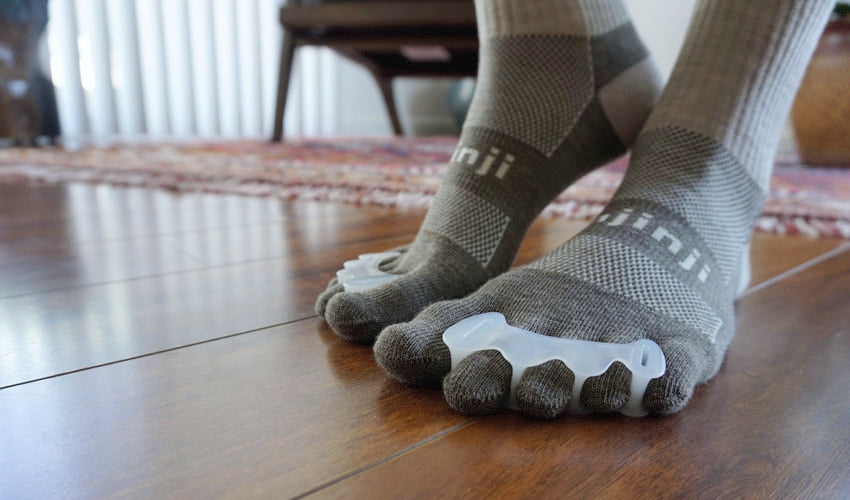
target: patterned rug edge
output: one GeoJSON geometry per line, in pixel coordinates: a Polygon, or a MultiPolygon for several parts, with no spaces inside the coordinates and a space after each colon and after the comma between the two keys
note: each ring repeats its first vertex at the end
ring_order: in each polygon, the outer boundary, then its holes
{"type": "MultiPolygon", "coordinates": [[[[307,184],[284,184],[256,180],[181,173],[152,173],[148,171],[116,171],[107,169],[66,167],[60,170],[55,167],[35,164],[4,164],[0,170],[0,183],[44,183],[81,182],[105,184],[128,187],[140,187],[162,189],[177,192],[189,192],[271,197],[289,200],[303,200],[326,201],[354,204],[423,209],[429,207],[434,193],[345,186],[334,186],[307,184]]],[[[801,235],[811,237],[830,237],[850,239],[850,220],[835,217],[815,216],[794,216],[766,211],[756,220],[755,230],[783,235],[801,235]]],[[[605,204],[605,200],[556,200],[545,209],[542,215],[546,217],[558,217],[570,219],[589,219],[599,214],[605,204]]]]}

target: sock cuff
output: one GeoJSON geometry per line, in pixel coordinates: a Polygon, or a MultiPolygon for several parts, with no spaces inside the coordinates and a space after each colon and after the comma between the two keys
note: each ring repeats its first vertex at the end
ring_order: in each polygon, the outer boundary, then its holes
{"type": "Polygon", "coordinates": [[[768,182],[772,157],[776,150],[780,131],[833,2],[825,0],[757,0],[738,2],[702,0],[698,5],[684,45],[669,81],[646,125],[647,129],[673,124],[715,139],[726,147],[746,169],[759,186],[764,188],[768,182]]]}
{"type": "Polygon", "coordinates": [[[591,36],[607,32],[630,21],[629,15],[621,0],[476,0],[475,4],[479,37],[482,41],[494,37],[506,35],[535,34],[551,34],[591,36]]]}

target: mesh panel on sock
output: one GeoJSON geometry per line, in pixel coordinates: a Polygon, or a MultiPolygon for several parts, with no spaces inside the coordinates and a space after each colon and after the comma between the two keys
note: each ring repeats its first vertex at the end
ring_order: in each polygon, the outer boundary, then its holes
{"type": "Polygon", "coordinates": [[[471,192],[443,184],[432,205],[440,208],[429,211],[423,224],[423,229],[443,235],[463,248],[485,268],[488,264],[499,244],[510,221],[509,217],[496,207],[471,192]]]}
{"type": "MultiPolygon", "coordinates": [[[[706,334],[712,342],[723,323],[718,314],[709,304],[665,268],[629,246],[627,241],[621,242],[584,233],[571,240],[554,252],[529,267],[558,272],[593,284],[603,289],[632,299],[654,310],[695,327],[706,334]]],[[[627,238],[630,234],[624,231],[622,237],[627,238]]]]}
{"type": "Polygon", "coordinates": [[[594,92],[590,46],[589,39],[580,37],[549,35],[521,35],[488,39],[481,49],[481,57],[476,92],[464,125],[493,129],[522,141],[548,156],[561,144],[592,97],[594,92]]]}
{"type": "Polygon", "coordinates": [[[720,267],[727,282],[731,279],[740,259],[741,250],[750,237],[753,221],[763,202],[764,194],[733,156],[719,143],[707,137],[673,126],[668,126],[641,133],[636,144],[630,169],[615,197],[619,199],[636,198],[654,201],[681,215],[706,240],[720,267]]]}

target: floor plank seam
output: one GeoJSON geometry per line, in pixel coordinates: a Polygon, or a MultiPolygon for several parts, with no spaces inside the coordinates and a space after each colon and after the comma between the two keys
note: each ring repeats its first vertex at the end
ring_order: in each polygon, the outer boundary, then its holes
{"type": "MultiPolygon", "coordinates": [[[[139,239],[148,239],[162,237],[174,237],[180,235],[210,231],[225,230],[246,227],[250,227],[278,222],[284,222],[291,219],[287,217],[273,219],[265,222],[259,222],[251,224],[232,224],[221,226],[202,227],[193,229],[160,232],[138,233],[140,234],[122,236],[79,240],[71,244],[67,243],[55,244],[51,242],[47,242],[47,248],[61,248],[70,245],[92,245],[106,243],[124,242],[139,239]]],[[[50,220],[50,222],[66,222],[74,219],[76,217],[69,217],[65,219],[50,220]]],[[[11,230],[8,228],[4,228],[0,223],[0,232],[11,230]]],[[[5,239],[0,241],[17,241],[16,237],[11,239],[5,239]]],[[[24,224],[32,224],[29,222],[24,222],[24,224]]],[[[86,217],[85,213],[80,217],[86,217]]]]}
{"type": "Polygon", "coordinates": [[[226,335],[160,350],[89,366],[55,374],[7,385],[0,387],[1,390],[38,382],[86,371],[139,359],[192,347],[226,339],[270,329],[316,318],[316,314],[305,317],[242,331],[226,335]]]}
{"type": "MultiPolygon", "coordinates": [[[[12,299],[43,294],[88,288],[105,285],[109,285],[146,279],[167,276],[171,276],[207,270],[223,269],[227,267],[250,264],[254,264],[265,261],[270,261],[278,259],[287,258],[298,254],[283,254],[279,255],[220,264],[209,264],[200,259],[199,264],[204,267],[196,267],[185,269],[125,278],[88,283],[64,287],[59,287],[36,291],[0,296],[0,300],[12,299]]],[[[395,237],[385,238],[374,240],[366,240],[349,243],[352,244],[361,244],[374,241],[377,242],[399,238],[398,236],[395,237]]],[[[321,271],[316,273],[310,273],[302,275],[294,273],[293,277],[299,277],[332,273],[334,271],[321,271]]],[[[186,252],[181,248],[177,248],[182,252],[191,257],[195,257],[186,252]]]]}
{"type": "Polygon", "coordinates": [[[96,287],[106,285],[112,285],[124,282],[129,282],[146,279],[166,276],[183,274],[205,270],[213,269],[217,267],[225,267],[223,266],[206,266],[187,269],[152,274],[111,280],[101,281],[70,286],[53,288],[37,291],[1,296],[0,300],[13,299],[37,295],[96,287]]]}
{"type": "Polygon", "coordinates": [[[202,257],[192,252],[188,251],[178,244],[172,242],[164,241],[158,241],[157,244],[161,245],[170,249],[175,250],[186,256],[207,268],[214,267],[202,257]]]}
{"type": "Polygon", "coordinates": [[[387,456],[382,459],[333,479],[296,496],[292,497],[292,500],[299,500],[315,494],[329,487],[360,474],[373,468],[426,445],[447,435],[462,429],[470,425],[478,420],[473,418],[442,431],[426,439],[411,445],[387,456]]]}
{"type": "Polygon", "coordinates": [[[738,299],[741,299],[771,286],[783,280],[831,259],[849,250],[850,250],[850,243],[845,243],[816,257],[783,272],[747,289],[738,299]]]}

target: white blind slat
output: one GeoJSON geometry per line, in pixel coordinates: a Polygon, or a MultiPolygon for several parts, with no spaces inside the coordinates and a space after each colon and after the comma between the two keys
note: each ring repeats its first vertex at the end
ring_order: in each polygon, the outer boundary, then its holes
{"type": "Polygon", "coordinates": [[[118,133],[125,136],[137,136],[143,133],[145,126],[138,43],[138,35],[133,8],[133,0],[110,0],[105,3],[110,44],[110,58],[112,69],[112,83],[115,96],[116,111],[118,123],[118,133]]]}
{"type": "Polygon", "coordinates": [[[77,11],[79,62],[82,84],[85,94],[92,135],[98,137],[113,134],[117,127],[111,72],[110,47],[107,29],[107,22],[103,0],[77,0],[77,11]]]}
{"type": "Polygon", "coordinates": [[[218,111],[218,99],[215,56],[214,51],[213,18],[211,0],[189,0],[188,6],[191,13],[189,30],[192,59],[192,68],[194,79],[193,94],[197,131],[200,136],[207,137],[218,135],[220,131],[218,111]]]}
{"type": "Polygon", "coordinates": [[[165,63],[160,5],[158,1],[144,0],[136,0],[134,4],[138,27],[142,83],[147,134],[157,137],[167,136],[171,130],[168,108],[168,92],[164,72],[166,67],[165,63]]]}
{"type": "Polygon", "coordinates": [[[48,32],[48,42],[50,49],[51,73],[56,90],[58,111],[64,134],[72,137],[85,135],[89,132],[84,93],[81,83],[77,37],[76,13],[72,0],[55,0],[48,3],[49,15],[51,19],[48,32]]]}
{"type": "MultiPolygon", "coordinates": [[[[101,137],[105,139],[123,138],[262,137],[272,133],[282,32],[278,19],[279,0],[50,0],[50,22],[47,35],[51,72],[56,89],[61,124],[65,138],[101,137]]],[[[336,133],[339,127],[338,56],[326,49],[300,48],[291,75],[285,127],[288,137],[336,133]]]]}
{"type": "Polygon", "coordinates": [[[235,9],[233,0],[216,0],[213,12],[215,49],[218,89],[219,111],[222,134],[226,136],[240,136],[240,131],[238,74],[237,76],[238,66],[236,59],[236,48],[235,9]]]}
{"type": "Polygon", "coordinates": [[[260,136],[263,130],[261,105],[262,89],[260,85],[259,35],[256,1],[240,3],[236,11],[236,33],[238,54],[237,59],[239,78],[240,114],[241,133],[246,136],[260,136]]]}
{"type": "Polygon", "coordinates": [[[160,0],[160,6],[163,23],[163,31],[165,46],[165,63],[169,116],[173,133],[180,136],[190,136],[196,134],[194,115],[193,80],[190,52],[186,0],[160,0]]]}

